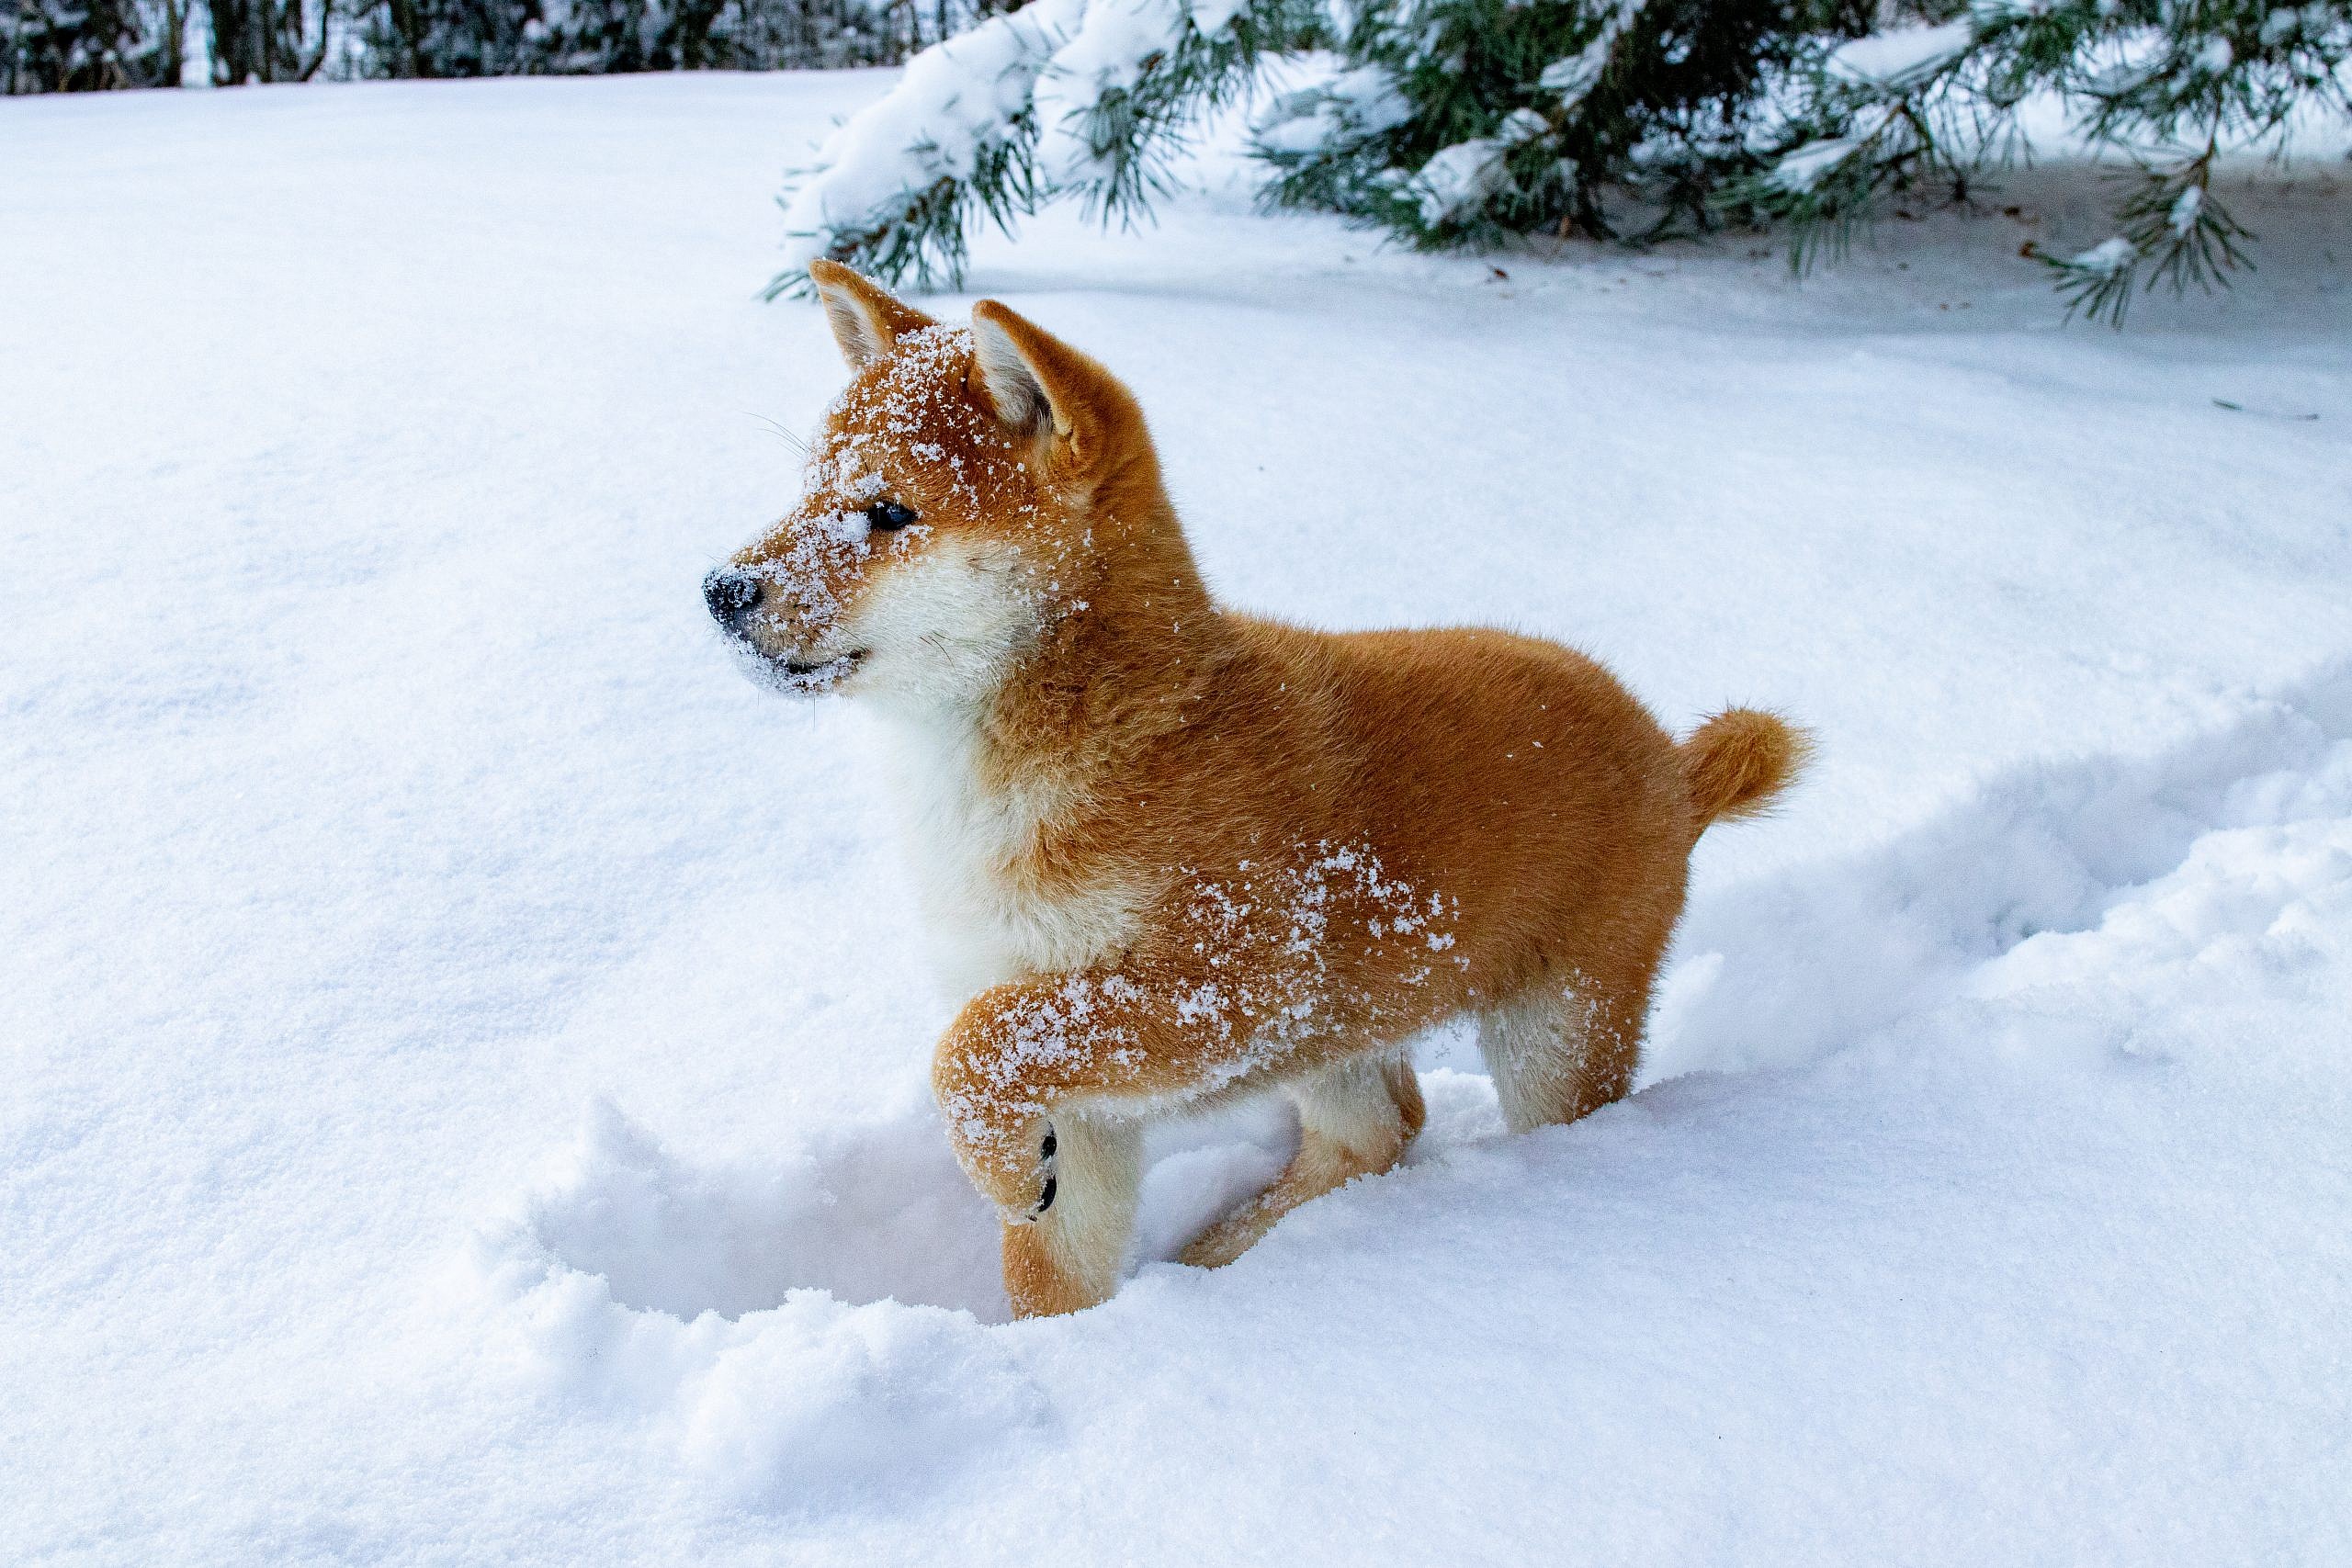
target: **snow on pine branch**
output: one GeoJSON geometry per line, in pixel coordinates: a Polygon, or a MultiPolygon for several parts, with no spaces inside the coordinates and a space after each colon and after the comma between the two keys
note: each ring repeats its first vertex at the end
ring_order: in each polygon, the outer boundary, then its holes
{"type": "Polygon", "coordinates": [[[1604,76],[1620,38],[1644,9],[1648,0],[1610,0],[1599,9],[1597,29],[1582,49],[1550,63],[1538,74],[1537,86],[1552,100],[1544,111],[1523,106],[1509,114],[1492,136],[1474,139],[1442,148],[1424,164],[1412,181],[1421,221],[1430,228],[1461,220],[1509,185],[1510,154],[1550,135],[1585,99],[1604,76]]]}
{"type": "Polygon", "coordinates": [[[1263,152],[1301,156],[1317,156],[1377,137],[1412,119],[1415,108],[1386,67],[1374,62],[1349,70],[1314,86],[1279,95],[1252,129],[1253,144],[1263,152]]]}
{"type": "Polygon", "coordinates": [[[1476,209],[1503,186],[1507,178],[1506,148],[1498,138],[1478,138],[1447,146],[1430,156],[1416,176],[1415,186],[1422,222],[1432,227],[1476,209]]]}
{"type": "Polygon", "coordinates": [[[1784,152],[1762,177],[1765,186],[1787,197],[1807,200],[1835,175],[1850,170],[1857,160],[1884,162],[1909,157],[1921,149],[1918,138],[1904,135],[1917,121],[1903,112],[1910,100],[1933,85],[1964,60],[1976,40],[1972,24],[1965,19],[1939,25],[1899,28],[1853,39],[1829,51],[1820,68],[1828,91],[1845,91],[1857,100],[1835,134],[1816,135],[1784,152]]]}
{"type": "Polygon", "coordinates": [[[1894,109],[1885,105],[1867,105],[1859,112],[1847,135],[1811,139],[1781,156],[1763,176],[1770,186],[1796,197],[1813,192],[1825,179],[1872,148],[1895,120],[1894,109]]]}
{"type": "Polygon", "coordinates": [[[1858,39],[1831,51],[1826,67],[1832,77],[1886,93],[1899,93],[1925,84],[1959,60],[1972,46],[1974,32],[1969,20],[1961,20],[1936,26],[1899,28],[1858,39]]]}
{"type": "Polygon", "coordinates": [[[1615,0],[1602,12],[1599,31],[1580,51],[1550,63],[1538,76],[1539,86],[1556,96],[1563,110],[1574,109],[1601,79],[1619,39],[1645,6],[1647,0],[1615,0]]]}
{"type": "Polygon", "coordinates": [[[1538,203],[1569,189],[1577,179],[1579,122],[1589,98],[1617,61],[1649,0],[1578,0],[1533,9],[1514,5],[1499,30],[1476,5],[1406,2],[1356,7],[1345,48],[1363,62],[1304,90],[1282,94],[1253,129],[1254,151],[1277,169],[1276,199],[1335,207],[1401,230],[1421,243],[1521,226],[1498,209],[1538,203]],[[1515,76],[1490,102],[1465,111],[1456,85],[1471,53],[1515,76]]]}
{"type": "Polygon", "coordinates": [[[951,243],[950,271],[960,262],[960,238],[969,216],[967,193],[1000,194],[1008,206],[1030,201],[1033,101],[1037,78],[1082,17],[1087,0],[1035,0],[1023,10],[997,17],[916,55],[892,91],[841,124],[822,144],[786,201],[786,265],[770,292],[794,288],[810,260],[831,255],[894,275],[925,259],[920,248],[895,269],[888,263],[892,236],[912,231],[933,243],[951,243]]]}
{"type": "Polygon", "coordinates": [[[1648,0],[1608,0],[1597,9],[1597,29],[1581,49],[1547,65],[1537,77],[1537,85],[1551,101],[1543,110],[1522,106],[1508,116],[1493,135],[1455,143],[1439,150],[1419,170],[1411,183],[1422,223],[1430,228],[1464,220],[1510,184],[1510,161],[1513,152],[1546,138],[1575,111],[1604,76],[1620,39],[1644,9],[1648,0]]]}
{"type": "Polygon", "coordinates": [[[1003,226],[1053,199],[1074,196],[1108,210],[1134,199],[1151,176],[1152,144],[1180,131],[1186,118],[1220,96],[1222,79],[1250,60],[1250,0],[1036,0],[917,54],[891,92],[840,126],[820,149],[786,200],[787,261],[770,295],[801,288],[808,261],[826,255],[887,278],[961,278],[968,231],[983,216],[1003,226]]]}
{"type": "Polygon", "coordinates": [[[1091,0],[1074,35],[1056,52],[1036,85],[1034,100],[1039,130],[1038,164],[1057,187],[1080,187],[1117,176],[1116,162],[1091,126],[1111,96],[1136,94],[1149,69],[1179,51],[1189,35],[1209,39],[1225,32],[1243,8],[1241,0],[1091,0]]]}

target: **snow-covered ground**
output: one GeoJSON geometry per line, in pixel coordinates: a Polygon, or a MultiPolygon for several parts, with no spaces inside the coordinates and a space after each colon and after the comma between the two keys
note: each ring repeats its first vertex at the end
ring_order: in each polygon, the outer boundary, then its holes
{"type": "Polygon", "coordinates": [[[1819,730],[1821,767],[1784,815],[1710,835],[1641,1094],[1574,1127],[1507,1140],[1463,1040],[1427,1043],[1432,1124],[1409,1168],[1317,1201],[1219,1274],[1158,1260],[1281,1152],[1280,1118],[1238,1116],[1167,1140],[1125,1293],[1073,1319],[1005,1325],[989,1229],[932,1123],[922,1069],[943,1021],[854,713],[755,692],[714,644],[696,580],[792,495],[797,458],[760,420],[805,430],[841,377],[815,310],[753,302],[775,254],[777,174],[885,75],[274,88],[0,104],[0,1561],[96,1562],[2319,1563],[2352,1562],[2352,190],[2340,158],[2243,194],[2264,270],[2231,298],[2143,303],[2128,333],[2067,327],[2018,244],[2097,241],[2098,180],[2064,165],[2018,178],[1982,212],[1893,220],[1843,269],[1799,287],[1769,243],[1484,261],[1400,256],[1320,220],[1252,218],[1229,183],[1126,236],[1057,218],[979,248],[972,281],[1097,353],[1140,389],[1211,577],[1234,602],[1328,624],[1502,621],[1595,650],[1677,725],[1728,698],[1783,707],[1819,730]]]}

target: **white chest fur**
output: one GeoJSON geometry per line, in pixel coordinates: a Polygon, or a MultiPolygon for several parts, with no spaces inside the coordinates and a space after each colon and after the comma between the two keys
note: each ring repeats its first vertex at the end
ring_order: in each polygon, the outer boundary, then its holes
{"type": "Polygon", "coordinates": [[[1082,967],[1125,947],[1132,938],[1140,902],[1137,890],[1116,880],[1046,891],[1025,871],[1041,832],[1066,798],[1051,784],[998,788],[984,783],[978,727],[962,716],[937,713],[899,716],[887,728],[910,861],[943,978],[960,996],[1008,981],[1082,967]]]}

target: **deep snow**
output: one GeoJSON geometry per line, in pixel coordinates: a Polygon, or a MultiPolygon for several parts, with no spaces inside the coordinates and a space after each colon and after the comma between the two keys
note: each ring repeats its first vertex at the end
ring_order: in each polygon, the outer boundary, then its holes
{"type": "Polygon", "coordinates": [[[1710,835],[1640,1095],[1575,1127],[1507,1140],[1462,1039],[1427,1043],[1431,1124],[1408,1169],[1318,1201],[1216,1275],[1158,1261],[1281,1155],[1281,1118],[1240,1115],[1164,1139],[1136,1273],[1112,1304],[1069,1320],[1005,1325],[988,1227],[930,1120],[922,1065],[943,1021],[854,714],[752,690],[705,626],[696,580],[788,499],[798,460],[754,415],[805,430],[841,377],[816,311],[752,302],[776,255],[775,175],[885,74],[281,88],[0,102],[0,1559],[56,1562],[2324,1562],[2352,1560],[2352,193],[2337,161],[2244,196],[2264,270],[2240,295],[2138,306],[2129,333],[2067,328],[2017,245],[2098,240],[2098,181],[2065,165],[2018,177],[1984,212],[1891,220],[1845,269],[1799,287],[1766,243],[1479,260],[1399,256],[1321,220],[1255,219],[1228,182],[1130,236],[1054,219],[978,248],[972,280],[1098,354],[1138,388],[1211,578],[1235,602],[1332,625],[1485,619],[1566,637],[1604,657],[1678,726],[1728,698],[1785,707],[1821,732],[1821,769],[1781,817],[1710,835]]]}

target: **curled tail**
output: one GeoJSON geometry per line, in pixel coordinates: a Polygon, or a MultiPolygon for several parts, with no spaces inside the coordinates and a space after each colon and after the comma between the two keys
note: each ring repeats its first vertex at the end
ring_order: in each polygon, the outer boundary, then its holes
{"type": "Polygon", "coordinates": [[[1718,819],[1743,818],[1761,813],[1803,768],[1813,750],[1808,735],[1772,714],[1733,707],[1708,719],[1678,747],[1694,813],[1702,829],[1718,819]]]}

